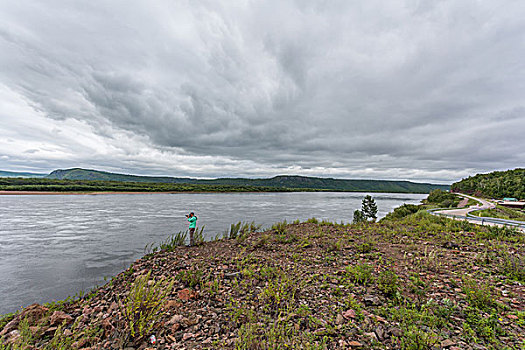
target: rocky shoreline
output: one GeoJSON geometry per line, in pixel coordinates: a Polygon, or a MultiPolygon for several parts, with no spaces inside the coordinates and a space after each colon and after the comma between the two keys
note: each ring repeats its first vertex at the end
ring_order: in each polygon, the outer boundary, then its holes
{"type": "Polygon", "coordinates": [[[522,349],[525,344],[524,236],[513,233],[430,216],[421,212],[400,218],[362,225],[341,225],[311,220],[305,223],[281,224],[266,232],[247,233],[236,238],[207,242],[195,247],[178,247],[146,255],[105,285],[78,300],[45,306],[33,304],[18,314],[0,318],[0,349],[355,349],[522,349]]]}

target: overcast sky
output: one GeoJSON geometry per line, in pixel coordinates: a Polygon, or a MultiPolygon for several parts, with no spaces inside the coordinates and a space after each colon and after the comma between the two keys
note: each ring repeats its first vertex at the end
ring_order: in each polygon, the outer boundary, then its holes
{"type": "Polygon", "coordinates": [[[136,174],[206,177],[241,176],[258,177],[291,174],[344,178],[402,179],[450,183],[474,173],[525,166],[525,1],[480,1],[366,0],[184,1],[180,0],[116,1],[23,1],[0,1],[0,170],[48,172],[57,168],[82,167],[136,174]]]}

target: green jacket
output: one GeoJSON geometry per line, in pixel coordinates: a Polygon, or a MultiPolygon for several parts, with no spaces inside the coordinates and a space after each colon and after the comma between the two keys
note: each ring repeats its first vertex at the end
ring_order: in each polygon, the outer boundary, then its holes
{"type": "Polygon", "coordinates": [[[196,227],[197,217],[195,216],[193,216],[187,219],[190,224],[189,225],[190,230],[191,228],[195,228],[196,227]]]}

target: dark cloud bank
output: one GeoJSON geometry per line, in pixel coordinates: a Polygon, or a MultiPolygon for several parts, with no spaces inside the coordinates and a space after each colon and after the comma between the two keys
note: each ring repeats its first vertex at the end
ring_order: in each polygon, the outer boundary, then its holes
{"type": "Polygon", "coordinates": [[[525,20],[525,3],[517,1],[482,2],[474,1],[298,1],[182,1],[106,2],[34,1],[2,2],[0,12],[0,169],[48,171],[60,167],[80,166],[141,174],[162,174],[178,176],[266,176],[280,174],[296,174],[350,178],[371,178],[452,181],[476,172],[524,166],[525,154],[525,20]]]}

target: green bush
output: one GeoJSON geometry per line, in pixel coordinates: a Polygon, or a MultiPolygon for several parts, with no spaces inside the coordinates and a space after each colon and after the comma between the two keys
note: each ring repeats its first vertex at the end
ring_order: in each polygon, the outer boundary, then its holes
{"type": "Polygon", "coordinates": [[[353,219],[352,223],[355,224],[360,224],[366,222],[366,217],[361,210],[355,210],[353,214],[353,219]]]}
{"type": "Polygon", "coordinates": [[[400,219],[417,212],[421,209],[421,206],[417,205],[409,204],[404,204],[401,206],[396,208],[391,212],[386,215],[381,221],[385,221],[397,219],[400,219]]]}
{"type": "Polygon", "coordinates": [[[449,192],[437,189],[429,193],[428,197],[426,198],[426,202],[430,204],[434,204],[440,207],[446,208],[451,207],[455,207],[460,203],[460,198],[454,194],[449,192]]]}

